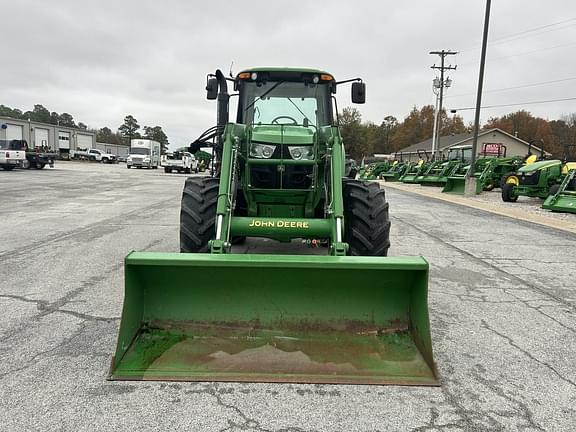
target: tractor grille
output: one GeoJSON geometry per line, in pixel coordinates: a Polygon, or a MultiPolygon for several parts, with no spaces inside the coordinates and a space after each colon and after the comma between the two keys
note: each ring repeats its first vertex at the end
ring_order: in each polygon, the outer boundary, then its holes
{"type": "Polygon", "coordinates": [[[139,157],[132,157],[132,163],[135,164],[142,164],[143,158],[139,157]]]}
{"type": "Polygon", "coordinates": [[[533,185],[537,185],[539,181],[539,177],[540,173],[541,172],[537,171],[530,175],[527,175],[523,173],[519,175],[519,180],[521,185],[525,185],[529,186],[533,185]]]}
{"type": "Polygon", "coordinates": [[[256,188],[265,189],[288,189],[305,190],[310,188],[312,180],[313,167],[309,166],[284,166],[284,172],[280,173],[277,166],[251,166],[251,185],[256,188]]]}

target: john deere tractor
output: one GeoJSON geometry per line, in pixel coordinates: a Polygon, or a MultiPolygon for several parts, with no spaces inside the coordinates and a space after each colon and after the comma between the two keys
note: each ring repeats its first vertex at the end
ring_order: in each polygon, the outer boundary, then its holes
{"type": "Polygon", "coordinates": [[[537,162],[524,165],[515,172],[507,176],[501,190],[502,200],[506,202],[516,202],[519,196],[538,197],[544,199],[551,193],[555,193],[561,182],[563,176],[567,171],[561,160],[542,160],[537,162]]]}
{"type": "Polygon", "coordinates": [[[427,306],[427,263],[422,257],[386,257],[389,246],[388,204],[378,184],[345,178],[345,156],[333,96],[341,85],[352,82],[352,102],[365,102],[365,84],[358,79],[337,82],[330,73],[313,69],[254,68],[240,72],[235,78],[226,78],[219,70],[207,79],[207,98],[218,102],[215,176],[188,178],[184,187],[181,206],[180,233],[181,253],[131,253],[126,259],[125,301],[116,353],[112,363],[110,378],[163,380],[405,384],[434,385],[438,383],[432,355],[427,306]],[[328,245],[325,255],[238,254],[233,245],[248,237],[261,237],[287,243],[294,239],[317,240],[328,245]],[[229,81],[239,96],[235,123],[229,123],[229,81]]]}

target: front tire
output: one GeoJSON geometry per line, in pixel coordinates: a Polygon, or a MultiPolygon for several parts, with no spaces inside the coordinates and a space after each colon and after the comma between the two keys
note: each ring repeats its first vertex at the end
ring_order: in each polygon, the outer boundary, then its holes
{"type": "Polygon", "coordinates": [[[506,202],[515,202],[518,200],[518,196],[514,194],[514,184],[509,183],[505,183],[502,187],[501,196],[503,201],[506,202]]]}
{"type": "Polygon", "coordinates": [[[172,169],[167,167],[165,167],[164,170],[165,173],[171,173],[172,171],[172,169]]]}
{"type": "Polygon", "coordinates": [[[2,168],[6,171],[10,171],[14,169],[14,165],[3,165],[2,168]]]}
{"type": "Polygon", "coordinates": [[[390,231],[389,206],[385,198],[385,193],[377,183],[348,179],[343,179],[343,191],[345,226],[344,235],[344,241],[349,244],[349,255],[356,256],[386,256],[390,245],[389,235],[390,231]]]}
{"type": "Polygon", "coordinates": [[[191,177],[186,180],[182,196],[181,204],[180,223],[180,248],[182,253],[206,253],[210,252],[209,241],[215,238],[215,226],[216,212],[219,184],[219,179],[210,177],[191,177]]]}

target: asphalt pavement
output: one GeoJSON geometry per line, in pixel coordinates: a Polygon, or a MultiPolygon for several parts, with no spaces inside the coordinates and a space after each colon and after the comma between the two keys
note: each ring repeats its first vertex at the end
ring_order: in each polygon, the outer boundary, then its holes
{"type": "MultiPolygon", "coordinates": [[[[106,379],[115,345],[123,298],[123,259],[129,251],[178,251],[178,228],[180,197],[185,175],[165,174],[160,170],[129,170],[123,165],[57,162],[55,169],[0,171],[0,431],[291,431],[576,431],[576,290],[575,235],[398,190],[387,190],[392,222],[390,255],[423,255],[431,264],[429,303],[435,359],[441,376],[442,387],[209,383],[113,382],[106,379]]],[[[251,250],[286,251],[272,241],[250,241],[237,252],[251,250]]],[[[289,246],[298,252],[300,244],[289,246]]]]}

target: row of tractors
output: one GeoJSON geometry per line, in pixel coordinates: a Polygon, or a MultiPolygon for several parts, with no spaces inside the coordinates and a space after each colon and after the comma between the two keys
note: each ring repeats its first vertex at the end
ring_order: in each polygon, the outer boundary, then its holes
{"type": "Polygon", "coordinates": [[[500,145],[498,152],[484,147],[471,167],[472,145],[451,147],[446,158],[434,161],[426,151],[418,151],[418,161],[404,161],[402,153],[398,153],[394,159],[371,163],[360,169],[359,178],[369,180],[380,179],[390,182],[398,182],[436,186],[441,186],[443,193],[464,194],[466,177],[473,174],[476,179],[476,194],[501,187],[502,200],[506,202],[516,202],[520,196],[544,198],[543,208],[554,211],[576,213],[576,162],[568,162],[566,156],[564,160],[556,159],[547,159],[543,148],[538,156],[529,151],[527,156],[506,156],[506,146],[500,145]]]}

